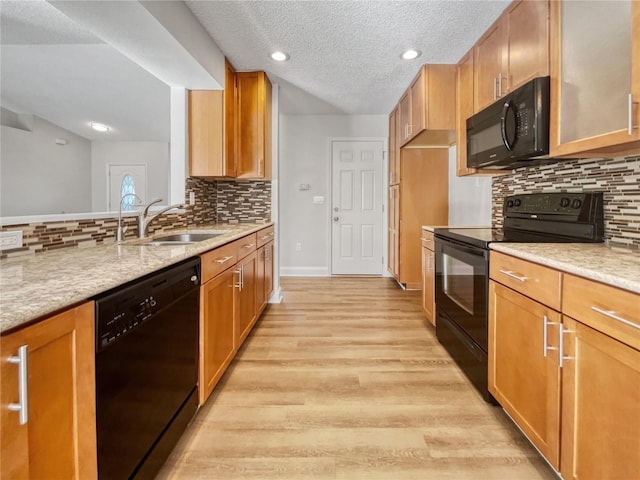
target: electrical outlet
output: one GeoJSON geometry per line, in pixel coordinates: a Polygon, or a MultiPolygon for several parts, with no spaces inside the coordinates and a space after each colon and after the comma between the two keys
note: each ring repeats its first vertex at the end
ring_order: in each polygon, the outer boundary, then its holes
{"type": "Polygon", "coordinates": [[[5,250],[19,248],[23,247],[23,238],[22,231],[5,231],[0,233],[0,249],[5,250]]]}
{"type": "Polygon", "coordinates": [[[191,206],[195,205],[195,191],[194,193],[193,191],[189,193],[189,203],[191,206]]]}
{"type": "Polygon", "coordinates": [[[302,251],[302,244],[299,242],[298,241],[295,245],[295,251],[298,252],[302,251]]]}

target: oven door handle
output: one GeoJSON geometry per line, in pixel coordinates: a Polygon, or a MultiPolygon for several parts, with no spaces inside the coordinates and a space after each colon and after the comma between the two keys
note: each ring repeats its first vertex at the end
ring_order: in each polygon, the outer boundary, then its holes
{"type": "Polygon", "coordinates": [[[487,254],[487,250],[481,248],[470,246],[454,240],[450,239],[444,239],[436,236],[436,244],[439,243],[444,246],[448,246],[453,249],[467,253],[473,255],[485,258],[487,254]]]}

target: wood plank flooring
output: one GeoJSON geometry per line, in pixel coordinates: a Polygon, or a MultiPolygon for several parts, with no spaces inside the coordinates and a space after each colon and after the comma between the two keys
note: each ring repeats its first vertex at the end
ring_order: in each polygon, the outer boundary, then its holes
{"type": "Polygon", "coordinates": [[[286,278],[282,279],[284,303],[269,306],[206,405],[201,409],[160,473],[158,479],[264,479],[409,480],[413,479],[464,480],[533,480],[558,478],[500,409],[486,404],[436,340],[434,328],[425,326],[420,308],[420,292],[404,292],[388,278],[286,278]]]}

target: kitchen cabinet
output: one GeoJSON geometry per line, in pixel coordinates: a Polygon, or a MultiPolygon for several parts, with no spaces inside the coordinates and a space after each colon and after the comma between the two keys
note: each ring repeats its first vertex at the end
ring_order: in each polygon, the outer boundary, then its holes
{"type": "Polygon", "coordinates": [[[188,94],[189,168],[189,175],[197,177],[223,177],[230,173],[227,169],[224,152],[224,101],[225,93],[220,90],[190,90],[188,94]]]}
{"type": "Polygon", "coordinates": [[[399,185],[394,185],[389,188],[389,200],[388,239],[388,270],[396,280],[399,274],[399,257],[398,253],[399,249],[399,210],[400,206],[399,201],[399,185]]]}
{"type": "Polygon", "coordinates": [[[434,233],[423,229],[422,232],[422,307],[428,321],[435,326],[436,319],[435,310],[435,270],[434,237],[434,233]]]}
{"type": "Polygon", "coordinates": [[[266,179],[271,179],[272,133],[272,86],[265,72],[236,72],[237,87],[236,118],[237,137],[236,154],[237,178],[266,179]]]}
{"type": "Polygon", "coordinates": [[[399,109],[397,106],[389,116],[389,130],[388,151],[389,149],[388,158],[388,175],[389,185],[396,185],[399,181],[399,161],[400,149],[398,139],[399,109]]]}
{"type": "Polygon", "coordinates": [[[258,269],[256,277],[256,297],[257,315],[259,316],[266,306],[273,289],[273,242],[270,242],[259,248],[257,252],[258,260],[258,269]]]}
{"type": "Polygon", "coordinates": [[[229,61],[225,57],[225,79],[224,102],[224,167],[223,176],[230,177],[237,177],[236,159],[237,151],[237,131],[236,116],[237,90],[237,82],[236,73],[234,68],[229,61]]]}
{"type": "Polygon", "coordinates": [[[423,147],[447,147],[455,142],[455,86],[456,66],[440,64],[436,65],[423,65],[405,93],[401,98],[399,103],[400,123],[400,146],[423,147]]]}
{"type": "Polygon", "coordinates": [[[422,289],[421,244],[420,231],[423,225],[446,224],[448,220],[448,149],[434,148],[425,149],[403,148],[400,155],[400,185],[390,187],[389,224],[389,270],[397,281],[409,289],[422,289]]]}
{"type": "Polygon", "coordinates": [[[562,444],[561,473],[565,480],[594,480],[604,478],[640,478],[640,385],[640,295],[566,274],[563,280],[563,317],[562,416],[562,444]]]}
{"type": "Polygon", "coordinates": [[[232,243],[216,249],[201,255],[202,269],[202,284],[200,288],[200,328],[199,347],[200,351],[199,366],[199,401],[202,406],[212,392],[215,386],[233,359],[236,351],[234,332],[234,320],[236,296],[236,273],[234,268],[236,261],[236,245],[232,243]]]}
{"type": "Polygon", "coordinates": [[[615,2],[588,2],[584,4],[567,1],[551,3],[551,90],[550,155],[555,156],[614,156],[640,152],[640,2],[627,0],[615,2]]]}
{"type": "Polygon", "coordinates": [[[549,1],[518,0],[513,2],[476,43],[474,47],[474,108],[475,114],[490,105],[507,93],[514,90],[533,78],[549,75],[549,1]]]}
{"type": "Polygon", "coordinates": [[[235,345],[238,350],[250,332],[258,317],[256,301],[256,276],[258,272],[258,257],[255,249],[248,256],[238,262],[236,268],[236,272],[239,277],[239,287],[237,293],[235,324],[235,345]]]}
{"type": "Polygon", "coordinates": [[[0,338],[2,360],[1,367],[2,388],[1,393],[2,412],[0,417],[1,425],[1,453],[2,460],[0,472],[2,478],[70,478],[97,479],[95,396],[94,303],[88,302],[7,335],[0,338]],[[8,410],[7,405],[20,403],[19,385],[20,381],[19,365],[9,360],[18,356],[21,348],[26,358],[26,393],[28,418],[25,424],[20,424],[18,412],[8,410]]]}

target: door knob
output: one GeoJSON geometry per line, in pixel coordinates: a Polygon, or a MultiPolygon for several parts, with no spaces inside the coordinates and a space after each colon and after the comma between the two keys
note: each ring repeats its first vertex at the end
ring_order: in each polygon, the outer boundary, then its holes
{"type": "Polygon", "coordinates": [[[339,217],[338,216],[334,216],[333,218],[334,222],[335,222],[339,221],[339,217]]]}
{"type": "Polygon", "coordinates": [[[337,212],[339,211],[339,207],[334,207],[334,211],[337,212]]]}

